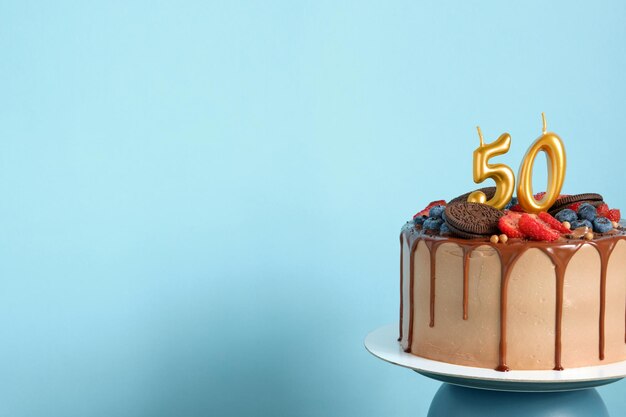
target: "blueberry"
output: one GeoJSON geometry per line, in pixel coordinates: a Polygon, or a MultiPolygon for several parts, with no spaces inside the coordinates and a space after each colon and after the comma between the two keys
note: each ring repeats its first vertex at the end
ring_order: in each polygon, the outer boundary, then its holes
{"type": "Polygon", "coordinates": [[[441,218],[443,213],[445,209],[445,206],[439,205],[431,208],[429,212],[429,217],[441,218]]]}
{"type": "Polygon", "coordinates": [[[450,230],[448,224],[444,222],[441,226],[440,229],[440,233],[442,234],[446,233],[450,233],[450,230]]]}
{"type": "Polygon", "coordinates": [[[413,219],[413,223],[416,225],[422,225],[424,222],[426,218],[426,216],[418,216],[413,219]]]}
{"type": "Polygon", "coordinates": [[[577,221],[578,219],[576,212],[570,209],[564,209],[560,211],[555,215],[556,219],[561,222],[567,221],[571,223],[577,221]]]}
{"type": "Polygon", "coordinates": [[[578,218],[581,220],[586,220],[593,221],[596,217],[596,208],[592,205],[588,203],[584,203],[579,207],[578,212],[578,218]]]}
{"type": "Polygon", "coordinates": [[[443,224],[443,220],[439,218],[431,217],[427,219],[426,219],[423,224],[423,228],[426,230],[439,230],[442,224],[443,224]]]}
{"type": "Polygon", "coordinates": [[[607,232],[613,229],[613,227],[612,222],[608,219],[604,217],[597,217],[593,222],[593,228],[594,232],[603,233],[607,232]]]}
{"type": "Polygon", "coordinates": [[[573,230],[574,230],[581,227],[586,227],[591,228],[593,227],[592,223],[588,220],[576,220],[572,222],[571,221],[571,225],[570,229],[573,230]]]}
{"type": "Polygon", "coordinates": [[[518,204],[518,199],[515,197],[514,196],[504,208],[506,210],[508,210],[513,206],[518,204]]]}

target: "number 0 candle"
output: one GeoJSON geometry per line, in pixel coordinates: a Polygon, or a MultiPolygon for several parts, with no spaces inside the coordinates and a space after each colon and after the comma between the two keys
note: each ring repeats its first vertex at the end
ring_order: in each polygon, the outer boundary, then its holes
{"type": "Polygon", "coordinates": [[[518,199],[521,206],[526,212],[535,213],[548,210],[558,197],[562,188],[564,181],[566,169],[566,156],[564,146],[560,137],[556,134],[552,132],[546,132],[547,126],[545,116],[542,112],[543,125],[542,134],[529,148],[520,166],[518,177],[517,194],[518,199]],[[547,189],[545,194],[540,200],[536,200],[533,195],[532,184],[532,177],[534,161],[539,151],[546,153],[548,173],[547,189]]]}

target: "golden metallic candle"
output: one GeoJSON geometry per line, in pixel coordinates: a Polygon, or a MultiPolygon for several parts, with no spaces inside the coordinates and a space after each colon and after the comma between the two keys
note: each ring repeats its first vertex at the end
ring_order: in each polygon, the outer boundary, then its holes
{"type": "Polygon", "coordinates": [[[477,128],[480,142],[480,146],[473,152],[473,178],[476,183],[482,182],[489,178],[494,179],[496,186],[496,191],[493,197],[488,202],[484,193],[480,191],[476,191],[470,194],[468,198],[468,202],[484,203],[501,210],[511,199],[514,191],[515,181],[513,170],[508,166],[504,164],[489,164],[489,159],[493,157],[507,153],[510,148],[511,138],[508,133],[503,133],[495,142],[488,144],[484,144],[482,132],[478,126],[477,128]]]}
{"type": "Polygon", "coordinates": [[[517,194],[520,206],[526,211],[530,213],[535,213],[548,210],[553,204],[558,197],[562,188],[564,181],[566,169],[566,156],[564,146],[560,137],[556,134],[552,132],[546,132],[547,125],[544,113],[542,113],[543,124],[542,135],[530,146],[520,166],[518,177],[517,194]],[[534,199],[532,187],[532,174],[534,161],[539,151],[545,152],[547,158],[548,174],[548,178],[546,194],[539,200],[534,199]]]}

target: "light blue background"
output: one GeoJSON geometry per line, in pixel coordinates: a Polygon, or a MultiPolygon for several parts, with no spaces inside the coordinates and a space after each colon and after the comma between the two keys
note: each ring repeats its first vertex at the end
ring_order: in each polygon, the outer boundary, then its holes
{"type": "MultiPolygon", "coordinates": [[[[624,175],[626,88],[626,6],[619,2],[527,2],[524,6],[494,2],[162,2],[4,2],[0,4],[0,416],[329,416],[423,416],[438,384],[370,357],[361,344],[368,330],[398,320],[398,231],[405,220],[431,200],[452,197],[473,188],[470,156],[478,141],[474,128],[479,123],[489,142],[506,130],[514,137],[511,153],[499,159],[516,169],[528,145],[540,134],[542,110],[547,114],[549,128],[562,135],[569,155],[565,192],[601,192],[612,206],[625,208],[624,175]]],[[[624,414],[626,381],[600,390],[614,416],[624,414]]],[[[537,190],[546,177],[543,162],[537,163],[537,190]]]]}

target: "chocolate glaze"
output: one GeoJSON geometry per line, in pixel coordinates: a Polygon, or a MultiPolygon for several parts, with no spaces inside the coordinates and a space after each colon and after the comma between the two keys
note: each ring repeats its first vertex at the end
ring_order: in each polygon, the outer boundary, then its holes
{"type": "MultiPolygon", "coordinates": [[[[471,253],[475,248],[485,245],[491,246],[499,255],[501,267],[500,332],[498,371],[508,371],[507,358],[507,332],[508,284],[511,272],[516,262],[528,249],[537,248],[547,255],[555,267],[556,304],[555,313],[555,347],[554,370],[563,370],[561,359],[561,350],[564,279],[568,263],[577,251],[585,244],[593,245],[599,253],[601,262],[599,332],[599,359],[604,360],[606,296],[606,274],[610,256],[618,241],[626,238],[624,231],[603,234],[597,234],[595,239],[591,241],[563,238],[555,242],[541,242],[516,239],[511,239],[505,244],[493,244],[487,238],[471,239],[464,239],[434,235],[416,228],[410,222],[401,231],[401,244],[405,238],[410,250],[410,290],[409,299],[410,303],[408,345],[405,351],[410,352],[413,338],[414,302],[414,257],[419,241],[423,241],[429,249],[430,257],[430,327],[435,326],[436,276],[436,253],[439,246],[444,243],[454,243],[462,249],[463,257],[463,320],[468,319],[469,282],[469,261],[471,253]]],[[[400,337],[402,339],[402,300],[401,302],[400,337]]],[[[625,344],[626,342],[626,310],[625,312],[625,344]]],[[[401,271],[401,289],[403,286],[403,279],[401,271]]],[[[401,263],[403,254],[401,249],[401,263]]]]}
{"type": "Polygon", "coordinates": [[[472,249],[466,246],[462,246],[463,258],[463,320],[468,320],[469,295],[469,260],[472,249]]]}

